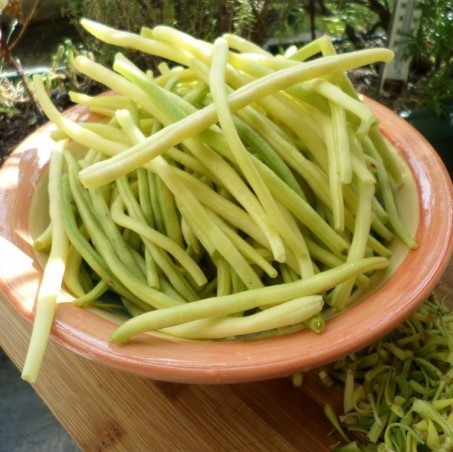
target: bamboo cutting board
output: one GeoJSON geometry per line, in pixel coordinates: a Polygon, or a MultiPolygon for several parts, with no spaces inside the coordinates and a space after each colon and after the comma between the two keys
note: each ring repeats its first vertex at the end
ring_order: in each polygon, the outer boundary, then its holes
{"type": "MultiPolygon", "coordinates": [[[[341,392],[325,388],[314,372],[305,374],[301,388],[295,387],[290,379],[228,385],[188,385],[153,381],[133,376],[98,365],[54,343],[49,343],[39,380],[34,388],[81,449],[85,451],[313,451],[326,451],[340,439],[335,435],[329,435],[332,427],[323,414],[323,403],[341,403],[341,392]]],[[[0,344],[18,368],[22,369],[32,326],[7,303],[0,303],[0,344]]],[[[439,286],[439,292],[453,296],[453,262],[451,262],[439,286]]]]}

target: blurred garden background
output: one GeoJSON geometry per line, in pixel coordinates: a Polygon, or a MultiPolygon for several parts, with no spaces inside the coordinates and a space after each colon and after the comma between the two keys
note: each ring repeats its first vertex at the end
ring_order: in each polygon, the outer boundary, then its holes
{"type": "MultiPolygon", "coordinates": [[[[400,74],[384,86],[382,67],[366,67],[350,74],[357,90],[383,103],[415,124],[442,152],[451,139],[453,92],[453,0],[361,0],[353,2],[342,0],[289,0],[284,2],[259,0],[228,0],[221,2],[213,0],[0,0],[1,19],[0,56],[0,127],[2,158],[6,157],[21,139],[45,121],[34,101],[30,80],[34,72],[46,73],[47,85],[54,101],[61,109],[69,106],[67,91],[71,89],[93,93],[103,89],[80,77],[70,66],[75,54],[84,53],[103,63],[110,61],[115,50],[101,44],[83,32],[78,23],[80,17],[87,17],[118,28],[138,32],[142,26],[151,27],[158,24],[170,25],[202,39],[211,40],[225,32],[233,32],[249,39],[275,53],[283,52],[291,45],[301,46],[324,34],[330,35],[339,52],[368,47],[389,46],[397,48],[399,58],[408,69],[407,74],[400,74]]],[[[143,66],[152,66],[153,61],[142,59],[136,62],[143,66]]]]}

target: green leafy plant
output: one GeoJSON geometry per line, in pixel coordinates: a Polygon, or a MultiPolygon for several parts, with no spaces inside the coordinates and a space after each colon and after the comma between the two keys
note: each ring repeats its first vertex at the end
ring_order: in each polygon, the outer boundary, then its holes
{"type": "Polygon", "coordinates": [[[336,37],[343,39],[346,46],[357,48],[362,48],[366,46],[366,41],[370,39],[375,33],[387,33],[391,19],[394,1],[392,0],[362,0],[354,2],[343,0],[320,0],[316,23],[318,31],[324,32],[336,37]]]}
{"type": "MultiPolygon", "coordinates": [[[[34,92],[30,85],[28,78],[26,77],[20,60],[15,56],[14,52],[18,45],[21,41],[30,25],[35,18],[41,4],[41,0],[35,1],[29,14],[25,18],[22,8],[22,2],[15,0],[10,0],[1,2],[0,15],[0,66],[6,65],[14,68],[23,88],[41,120],[45,119],[44,118],[42,111],[35,97],[34,92]],[[13,35],[13,31],[17,24],[21,24],[21,28],[18,34],[11,40],[11,36],[13,35]]],[[[4,99],[2,95],[0,104],[1,110],[11,114],[16,111],[14,103],[10,101],[13,99],[8,96],[4,99]]],[[[2,92],[6,89],[11,93],[11,84],[7,82],[6,84],[2,83],[2,92]]]]}
{"type": "Polygon", "coordinates": [[[80,74],[74,69],[73,64],[74,59],[79,55],[83,55],[93,60],[92,53],[80,45],[75,44],[71,39],[66,39],[61,42],[52,56],[52,64],[48,71],[44,74],[45,82],[48,91],[50,91],[66,93],[71,90],[79,90],[93,93],[93,88],[95,91],[94,83],[86,77],[80,74]]]}
{"type": "Polygon", "coordinates": [[[420,104],[431,108],[439,115],[448,115],[453,101],[453,5],[451,0],[435,0],[428,2],[421,2],[418,6],[421,10],[421,17],[417,33],[412,35],[402,35],[402,44],[404,45],[406,57],[412,59],[411,72],[415,85],[415,93],[420,104]]]}

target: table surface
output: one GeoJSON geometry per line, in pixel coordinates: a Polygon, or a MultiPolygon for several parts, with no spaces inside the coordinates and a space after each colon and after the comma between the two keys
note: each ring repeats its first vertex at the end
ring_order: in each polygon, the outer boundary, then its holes
{"type": "MultiPolygon", "coordinates": [[[[154,381],[134,376],[99,365],[52,342],[48,346],[38,382],[33,387],[81,449],[88,451],[167,451],[233,451],[237,450],[326,451],[340,439],[331,433],[332,427],[322,412],[325,402],[336,404],[341,402],[341,392],[324,387],[314,371],[304,374],[302,387],[295,387],[291,379],[280,379],[268,381],[227,385],[192,385],[154,381]]],[[[18,368],[22,370],[32,326],[5,302],[0,304],[0,345],[18,368]]],[[[446,270],[436,290],[453,297],[453,260],[446,270]]]]}

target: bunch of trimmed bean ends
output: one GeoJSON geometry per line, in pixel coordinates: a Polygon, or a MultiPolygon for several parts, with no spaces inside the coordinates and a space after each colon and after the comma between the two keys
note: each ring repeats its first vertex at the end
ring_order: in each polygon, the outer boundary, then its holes
{"type": "Polygon", "coordinates": [[[320,376],[328,386],[340,381],[343,386],[343,409],[341,415],[336,414],[331,405],[325,405],[325,413],[344,439],[345,445],[335,447],[336,451],[378,451],[413,452],[430,450],[447,452],[453,450],[453,311],[433,293],[428,300],[407,320],[387,336],[368,347],[338,362],[333,367],[320,371],[320,376]]]}

